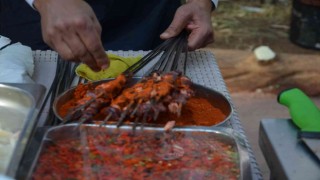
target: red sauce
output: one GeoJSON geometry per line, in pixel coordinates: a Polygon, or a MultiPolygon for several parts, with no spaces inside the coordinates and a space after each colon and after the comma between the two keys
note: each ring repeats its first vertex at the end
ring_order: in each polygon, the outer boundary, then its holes
{"type": "Polygon", "coordinates": [[[39,157],[32,179],[38,180],[63,179],[147,179],[224,179],[232,180],[239,178],[239,158],[235,147],[223,141],[219,141],[214,134],[210,134],[201,132],[171,132],[170,134],[161,132],[152,132],[148,130],[132,132],[131,129],[126,132],[120,132],[103,128],[92,128],[85,127],[86,135],[83,133],[80,139],[67,139],[53,140],[45,144],[39,157]]]}

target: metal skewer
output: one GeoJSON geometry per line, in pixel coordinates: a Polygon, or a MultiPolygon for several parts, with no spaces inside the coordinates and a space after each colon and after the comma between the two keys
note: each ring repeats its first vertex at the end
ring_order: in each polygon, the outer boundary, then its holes
{"type": "MultiPolygon", "coordinates": [[[[156,48],[147,54],[139,61],[130,67],[125,71],[123,73],[127,78],[131,78],[134,74],[143,68],[151,61],[156,57],[160,55],[161,56],[159,60],[142,76],[146,77],[156,71],[160,73],[164,73],[178,69],[178,65],[182,63],[184,68],[180,69],[181,73],[184,73],[185,69],[185,62],[187,58],[187,54],[186,54],[184,59],[180,62],[180,54],[183,52],[187,53],[187,38],[187,34],[184,32],[178,36],[167,40],[161,44],[156,48]]],[[[124,120],[128,116],[132,116],[136,115],[139,110],[142,103],[132,102],[126,108],[120,115],[117,124],[118,127],[121,126],[124,120]]],[[[66,120],[62,123],[66,123],[72,121],[76,117],[78,113],[81,114],[91,103],[95,102],[98,97],[94,97],[84,104],[78,106],[64,118],[66,120]]],[[[151,99],[150,104],[145,110],[142,114],[142,120],[141,127],[143,128],[144,125],[151,116],[155,120],[157,119],[159,112],[155,111],[155,114],[152,116],[148,115],[151,113],[153,107],[158,103],[159,99],[151,99]]],[[[111,111],[100,125],[101,126],[105,125],[113,116],[111,111]]],[[[134,123],[134,128],[139,124],[139,119],[135,118],[134,123]]],[[[78,126],[81,126],[87,119],[80,119],[78,126]]]]}

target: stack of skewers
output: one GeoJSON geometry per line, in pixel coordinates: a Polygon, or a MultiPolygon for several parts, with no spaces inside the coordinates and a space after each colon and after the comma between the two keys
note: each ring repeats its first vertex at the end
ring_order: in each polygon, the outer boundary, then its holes
{"type": "MultiPolygon", "coordinates": [[[[184,75],[186,61],[187,59],[187,45],[186,34],[182,33],[177,37],[167,40],[154,50],[149,53],[139,61],[113,80],[102,83],[92,89],[87,87],[80,97],[72,99],[60,108],[68,111],[63,116],[63,123],[74,122],[78,122],[80,125],[86,122],[90,122],[95,115],[99,114],[103,116],[101,125],[105,124],[111,119],[116,120],[118,128],[122,124],[125,119],[131,119],[134,123],[134,129],[139,122],[143,126],[147,121],[156,120],[161,112],[170,112],[180,117],[182,107],[194,93],[190,86],[192,84],[189,78],[184,75]],[[158,62],[153,65],[140,80],[135,84],[128,87],[128,83],[135,73],[141,69],[159,55],[161,56],[158,62]],[[180,58],[181,53],[185,53],[185,58],[180,58]]],[[[79,88],[84,88],[79,86],[79,88]]]]}

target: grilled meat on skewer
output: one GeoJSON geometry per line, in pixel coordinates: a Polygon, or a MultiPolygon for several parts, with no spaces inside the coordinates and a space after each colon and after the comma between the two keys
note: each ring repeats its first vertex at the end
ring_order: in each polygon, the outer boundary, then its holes
{"type": "Polygon", "coordinates": [[[101,113],[106,115],[107,119],[104,121],[107,121],[111,118],[119,120],[119,124],[120,126],[125,117],[133,118],[136,117],[141,117],[143,121],[147,121],[152,119],[156,120],[160,112],[166,111],[167,109],[172,113],[177,114],[179,117],[181,110],[182,106],[186,103],[187,99],[193,95],[193,91],[190,89],[191,81],[186,77],[176,72],[172,72],[162,75],[155,73],[150,77],[145,77],[143,81],[140,82],[129,88],[123,90],[123,92],[113,100],[109,106],[102,109],[101,113]]]}
{"type": "MultiPolygon", "coordinates": [[[[127,81],[127,79],[125,75],[121,74],[115,79],[111,81],[104,83],[101,84],[97,86],[91,91],[92,90],[87,90],[87,92],[81,97],[76,102],[74,108],[70,109],[68,114],[64,117],[64,123],[66,123],[75,119],[80,119],[81,122],[84,122],[90,119],[99,112],[100,109],[110,104],[112,98],[113,98],[118,94],[119,94],[125,85],[127,81]]],[[[66,107],[61,107],[64,108],[66,107]]]]}

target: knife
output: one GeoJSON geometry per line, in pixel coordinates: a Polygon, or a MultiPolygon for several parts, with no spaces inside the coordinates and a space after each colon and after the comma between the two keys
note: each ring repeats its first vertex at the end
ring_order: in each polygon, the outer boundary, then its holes
{"type": "Polygon", "coordinates": [[[311,99],[301,90],[297,88],[288,89],[280,92],[277,99],[279,103],[285,106],[289,109],[289,112],[294,123],[294,124],[300,128],[300,130],[298,133],[298,138],[302,140],[304,143],[318,158],[320,161],[320,111],[311,99]]]}

